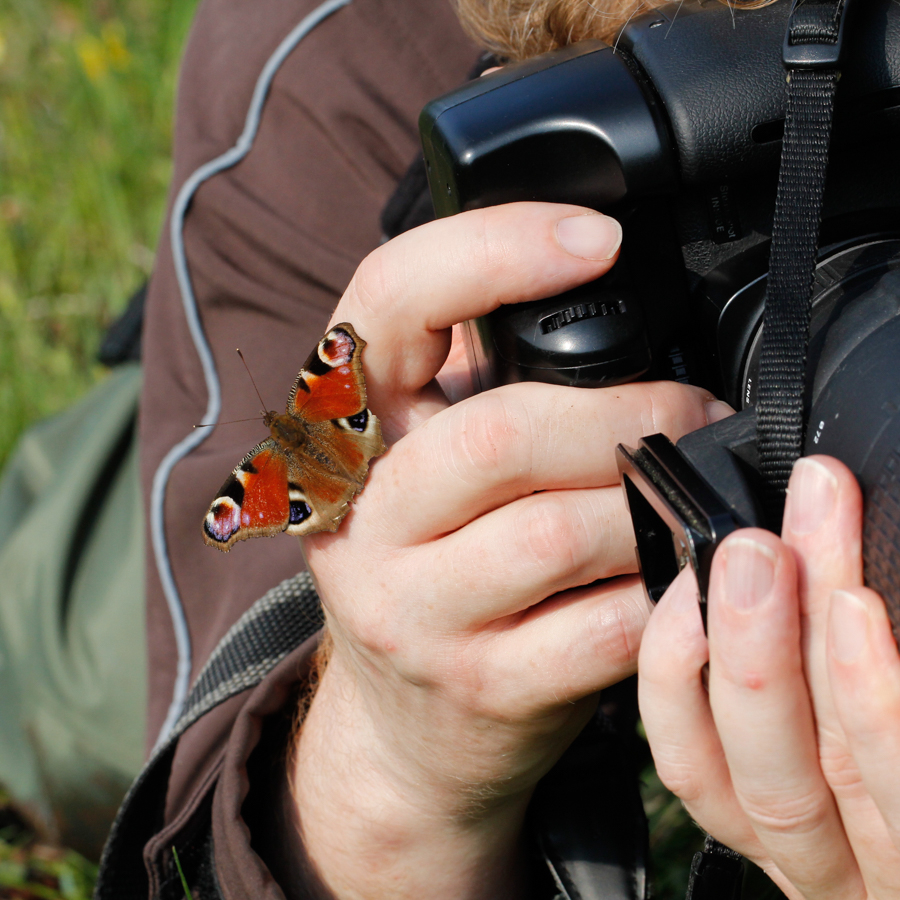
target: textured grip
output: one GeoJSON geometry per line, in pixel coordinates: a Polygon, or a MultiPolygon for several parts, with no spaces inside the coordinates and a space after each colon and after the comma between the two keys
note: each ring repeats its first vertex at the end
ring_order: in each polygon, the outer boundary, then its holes
{"type": "Polygon", "coordinates": [[[878,480],[869,493],[866,505],[864,527],[864,550],[865,576],[867,585],[882,595],[892,624],[895,638],[900,645],[900,447],[895,447],[887,457],[879,475],[878,480]]]}

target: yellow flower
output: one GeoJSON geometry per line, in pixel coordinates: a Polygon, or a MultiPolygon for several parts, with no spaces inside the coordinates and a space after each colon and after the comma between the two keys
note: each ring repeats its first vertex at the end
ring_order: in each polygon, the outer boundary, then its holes
{"type": "Polygon", "coordinates": [[[80,38],[77,44],[77,52],[83,68],[89,79],[95,83],[101,80],[111,68],[122,72],[130,65],[131,55],[125,43],[125,32],[120,22],[108,22],[102,27],[100,37],[85,35],[80,38]]]}
{"type": "Polygon", "coordinates": [[[104,45],[99,39],[91,35],[84,35],[78,41],[76,49],[83,68],[86,74],[91,81],[96,83],[106,75],[109,65],[104,45]]]}
{"type": "Polygon", "coordinates": [[[110,66],[119,71],[127,69],[131,59],[130,53],[125,42],[125,31],[120,22],[108,22],[102,27],[101,34],[107,60],[110,66]]]}

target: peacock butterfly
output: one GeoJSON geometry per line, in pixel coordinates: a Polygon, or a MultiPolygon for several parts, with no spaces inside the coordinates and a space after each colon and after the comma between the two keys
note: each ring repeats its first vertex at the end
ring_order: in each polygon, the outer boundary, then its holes
{"type": "Polygon", "coordinates": [[[290,393],[285,414],[267,410],[262,418],[272,435],[251,450],[235,468],[214,499],[203,521],[204,542],[226,552],[239,540],[285,532],[296,536],[336,530],[349,510],[350,501],[362,490],[370,460],[386,451],[378,418],[368,410],[361,356],[366,345],[350,324],[344,323],[329,329],[300,371],[290,393]]]}

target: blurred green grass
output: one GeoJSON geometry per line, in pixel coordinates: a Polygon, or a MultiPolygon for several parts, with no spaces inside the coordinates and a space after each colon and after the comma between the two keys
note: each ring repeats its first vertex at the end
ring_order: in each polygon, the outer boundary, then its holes
{"type": "Polygon", "coordinates": [[[150,271],[170,174],[171,120],[178,61],[195,3],[191,0],[0,0],[0,467],[23,429],[36,419],[63,409],[103,376],[95,357],[102,333],[150,271]]]}

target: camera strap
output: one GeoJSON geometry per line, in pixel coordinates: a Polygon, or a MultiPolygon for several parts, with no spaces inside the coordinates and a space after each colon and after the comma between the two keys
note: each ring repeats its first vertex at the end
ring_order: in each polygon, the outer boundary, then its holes
{"type": "MultiPolygon", "coordinates": [[[[806,373],[812,293],[837,83],[839,79],[846,10],[852,0],[795,0],[782,48],[788,83],[785,125],[771,245],[757,396],[757,436],[767,518],[771,529],[780,531],[788,482],[794,463],[802,453],[805,432],[806,373]]],[[[740,856],[709,835],[703,850],[694,856],[686,900],[736,900],[740,898],[743,873],[740,856]]]]}
{"type": "Polygon", "coordinates": [[[780,532],[787,486],[793,465],[802,453],[805,431],[805,393],[811,298],[816,262],[836,88],[839,79],[846,11],[852,0],[795,0],[783,46],[783,61],[788,74],[787,108],[771,245],[757,397],[759,463],[765,483],[766,514],[771,528],[780,532]]]}

